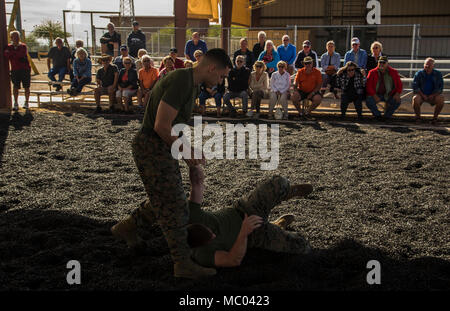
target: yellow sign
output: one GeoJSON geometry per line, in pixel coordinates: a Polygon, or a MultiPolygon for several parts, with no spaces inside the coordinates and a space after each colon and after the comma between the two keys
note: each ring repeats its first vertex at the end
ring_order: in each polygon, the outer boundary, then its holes
{"type": "MultiPolygon", "coordinates": [[[[188,9],[187,13],[189,18],[196,19],[208,19],[212,22],[219,22],[219,18],[218,5],[220,4],[220,0],[188,0],[188,9]]],[[[249,27],[251,23],[251,10],[248,6],[248,0],[233,0],[232,17],[232,24],[237,25],[245,26],[249,27]]]]}

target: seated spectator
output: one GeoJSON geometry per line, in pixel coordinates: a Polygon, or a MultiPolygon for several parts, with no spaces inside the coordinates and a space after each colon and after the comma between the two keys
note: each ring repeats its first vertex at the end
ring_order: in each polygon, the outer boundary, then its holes
{"type": "Polygon", "coordinates": [[[214,98],[215,100],[217,111],[217,117],[221,117],[222,98],[225,92],[225,80],[223,80],[221,84],[217,85],[212,88],[205,87],[207,86],[203,84],[201,86],[201,91],[199,95],[199,102],[202,116],[203,114],[204,116],[206,109],[206,100],[210,98],[214,98]]]}
{"type": "Polygon", "coordinates": [[[140,29],[139,23],[136,21],[132,22],[133,30],[128,36],[127,40],[127,44],[129,48],[129,52],[132,57],[134,58],[138,57],[138,51],[141,49],[146,49],[146,37],[145,35],[140,29]]]}
{"type": "Polygon", "coordinates": [[[123,63],[123,59],[128,56],[131,60],[132,64],[132,68],[136,68],[135,61],[135,59],[129,55],[128,48],[125,44],[120,47],[120,51],[121,55],[115,58],[113,62],[117,67],[119,71],[123,69],[124,67],[123,63]]]}
{"type": "MultiPolygon", "coordinates": [[[[52,47],[48,54],[47,62],[47,66],[49,71],[48,73],[48,77],[51,81],[56,82],[55,75],[58,74],[58,82],[62,82],[64,79],[66,74],[70,72],[70,62],[71,54],[68,48],[63,45],[63,40],[60,38],[56,38],[55,41],[56,47],[52,47]],[[52,62],[52,68],[50,65],[52,62]]],[[[62,88],[61,84],[54,84],[56,91],[60,91],[62,88]]]]}
{"type": "MultiPolygon", "coordinates": [[[[258,34],[258,41],[253,47],[254,60],[259,60],[259,58],[260,54],[264,51],[266,43],[266,34],[264,31],[260,31],[258,34]]],[[[252,67],[247,67],[250,68],[252,67]]]]}
{"type": "Polygon", "coordinates": [[[337,74],[337,87],[341,88],[342,92],[341,105],[341,117],[344,118],[349,104],[350,104],[352,101],[357,112],[358,119],[362,119],[362,103],[364,96],[366,82],[366,78],[361,72],[360,68],[353,62],[349,61],[346,65],[339,70],[337,74]]]}
{"type": "Polygon", "coordinates": [[[413,98],[412,103],[416,116],[416,122],[421,123],[421,103],[426,102],[433,106],[435,105],[434,114],[432,121],[432,124],[437,124],[438,116],[444,105],[444,96],[442,95],[444,83],[442,75],[440,71],[434,69],[435,60],[432,58],[427,58],[424,63],[424,69],[417,72],[414,77],[412,87],[415,94],[413,98]]]}
{"type": "Polygon", "coordinates": [[[164,66],[165,68],[159,72],[158,80],[163,78],[164,77],[170,72],[175,70],[175,68],[173,60],[170,56],[166,56],[163,60],[164,66]]]}
{"type": "Polygon", "coordinates": [[[194,52],[198,50],[202,50],[203,54],[207,52],[207,47],[206,42],[200,39],[200,35],[197,31],[192,34],[192,40],[190,40],[186,43],[185,48],[185,58],[194,62],[196,60],[194,56],[194,52]]]}
{"type": "Polygon", "coordinates": [[[30,64],[28,60],[28,52],[26,44],[20,42],[20,33],[17,31],[11,31],[10,36],[12,43],[7,46],[4,51],[4,55],[10,63],[11,69],[11,81],[13,85],[14,103],[13,110],[16,111],[19,109],[18,102],[19,91],[21,86],[21,82],[25,90],[25,101],[24,108],[29,109],[30,83],[31,85],[31,68],[30,64]]]}
{"type": "Polygon", "coordinates": [[[252,101],[252,109],[256,110],[255,118],[258,119],[260,115],[260,104],[262,99],[267,97],[269,89],[269,76],[266,71],[266,67],[263,61],[256,61],[253,67],[253,71],[250,76],[250,83],[249,88],[252,101]]]}
{"type": "Polygon", "coordinates": [[[185,68],[192,68],[194,63],[190,60],[185,60],[184,63],[185,68]]]}
{"type": "MultiPolygon", "coordinates": [[[[174,62],[174,65],[175,69],[185,68],[185,62],[184,62],[180,59],[177,56],[177,50],[176,48],[172,48],[171,47],[169,56],[171,57],[174,62]]],[[[164,70],[164,64],[162,61],[159,70],[160,72],[163,68],[164,70]]]]}
{"type": "Polygon", "coordinates": [[[111,64],[112,57],[108,55],[102,55],[101,62],[103,67],[98,70],[96,77],[97,87],[95,90],[96,112],[101,112],[100,100],[102,95],[109,95],[109,107],[111,111],[114,111],[115,99],[115,95],[118,81],[118,77],[119,73],[116,65],[111,64]]]}
{"type": "Polygon", "coordinates": [[[285,61],[287,64],[287,70],[290,75],[294,75],[294,65],[296,57],[296,47],[290,43],[290,39],[288,35],[284,35],[282,38],[282,43],[279,47],[278,45],[277,51],[280,57],[280,60],[285,61]]]}
{"type": "Polygon", "coordinates": [[[305,57],[311,57],[313,60],[313,67],[319,67],[318,61],[318,57],[316,52],[312,50],[312,45],[310,41],[306,39],[303,43],[303,50],[298,53],[296,58],[295,61],[295,68],[297,69],[301,69],[304,67],[303,62],[305,57]]]}
{"type": "MultiPolygon", "coordinates": [[[[71,51],[71,68],[69,73],[70,77],[70,81],[73,81],[74,78],[73,65],[74,60],[77,58],[76,53],[78,49],[83,47],[84,46],[84,42],[81,40],[76,40],[75,44],[75,48],[71,51]]],[[[87,52],[88,54],[88,58],[90,58],[89,52],[87,52]]]]}
{"type": "Polygon", "coordinates": [[[372,55],[369,55],[367,59],[367,63],[366,66],[367,72],[377,67],[378,65],[378,60],[380,56],[388,56],[382,53],[382,45],[380,42],[376,41],[372,43],[371,48],[372,55]]]}
{"type": "Polygon", "coordinates": [[[107,27],[108,31],[108,32],[103,35],[100,39],[102,55],[103,54],[111,55],[113,57],[117,57],[119,54],[119,48],[121,45],[121,35],[117,32],[115,30],[115,25],[112,23],[108,23],[107,27]]]}
{"type": "Polygon", "coordinates": [[[236,110],[230,102],[230,99],[238,97],[242,99],[243,113],[246,114],[248,107],[248,95],[247,90],[249,86],[250,70],[244,66],[245,58],[240,54],[236,59],[236,66],[229,73],[228,78],[228,92],[223,96],[224,104],[230,109],[230,113],[233,118],[236,114],[236,110]]]}
{"type": "Polygon", "coordinates": [[[270,82],[270,89],[271,87],[270,96],[270,100],[268,116],[269,119],[273,119],[273,110],[278,100],[282,106],[283,112],[283,119],[286,120],[288,119],[288,97],[290,86],[290,74],[286,70],[288,65],[283,61],[278,62],[278,71],[273,73],[270,82]]]}
{"type": "Polygon", "coordinates": [[[357,37],[353,37],[355,38],[352,38],[351,43],[352,49],[346,52],[345,56],[344,57],[344,66],[348,61],[352,61],[357,64],[359,68],[363,69],[363,74],[365,74],[365,71],[367,63],[367,52],[364,50],[360,48],[360,41],[357,37]]]}
{"type": "Polygon", "coordinates": [[[258,60],[262,60],[265,64],[267,68],[268,69],[266,69],[269,75],[269,78],[277,69],[277,65],[280,60],[278,52],[274,49],[274,45],[272,41],[267,39],[265,49],[260,55],[258,59],[258,60]]]}
{"type": "MultiPolygon", "coordinates": [[[[138,58],[135,63],[137,73],[139,70],[143,68],[142,58],[144,55],[148,55],[148,52],[144,49],[140,49],[138,52],[138,58]]],[[[153,63],[151,60],[152,66],[153,68],[153,63]]]]}
{"type": "Polygon", "coordinates": [[[320,105],[322,98],[319,91],[322,85],[322,76],[319,70],[313,67],[314,61],[312,57],[308,56],[303,59],[303,68],[298,71],[295,78],[294,87],[294,91],[292,95],[291,99],[294,105],[298,111],[301,116],[303,113],[298,101],[309,100],[313,103],[308,107],[304,113],[304,117],[309,118],[312,111],[320,105]]]}
{"type": "Polygon", "coordinates": [[[329,83],[330,85],[330,92],[332,92],[337,99],[339,98],[337,94],[337,90],[335,90],[336,82],[336,74],[339,69],[340,65],[340,54],[335,51],[335,45],[334,41],[328,41],[326,45],[327,50],[328,51],[321,56],[321,68],[323,84],[322,85],[323,90],[321,92],[322,97],[329,83]]]}
{"type": "Polygon", "coordinates": [[[378,119],[382,119],[381,113],[378,109],[376,104],[380,102],[385,102],[385,112],[384,117],[387,119],[391,118],[396,109],[400,106],[401,102],[400,95],[402,91],[402,83],[399,75],[396,70],[389,66],[387,56],[381,56],[378,60],[378,67],[370,71],[367,78],[366,91],[367,95],[366,102],[367,107],[371,110],[372,114],[378,119]]]}
{"type": "Polygon", "coordinates": [[[195,62],[194,61],[193,66],[195,66],[200,62],[203,57],[204,54],[203,53],[201,50],[198,50],[194,52],[195,62]]]}
{"type": "Polygon", "coordinates": [[[236,56],[240,55],[244,56],[245,60],[245,66],[248,68],[252,68],[254,61],[255,63],[255,59],[253,53],[253,52],[248,49],[248,43],[247,38],[241,38],[240,41],[240,49],[234,52],[233,59],[233,63],[237,62],[236,61],[236,56]]]}
{"type": "Polygon", "coordinates": [[[151,62],[151,57],[145,54],[142,58],[143,68],[140,69],[138,73],[139,85],[139,89],[137,94],[138,98],[138,102],[139,106],[145,108],[151,94],[153,87],[158,79],[159,73],[157,69],[152,67],[151,62]]]}
{"type": "Polygon", "coordinates": [[[129,112],[129,106],[132,105],[132,98],[137,95],[138,85],[138,75],[136,71],[132,66],[132,62],[130,57],[124,57],[123,60],[124,68],[119,72],[118,83],[118,89],[116,93],[116,100],[122,107],[125,112],[129,112]],[[126,102],[123,104],[122,98],[126,102]]]}
{"type": "Polygon", "coordinates": [[[76,53],[76,58],[73,63],[74,78],[72,81],[71,87],[67,91],[69,95],[74,96],[78,95],[78,93],[81,93],[84,86],[92,82],[92,63],[88,56],[87,51],[83,48],[79,48],[76,53]]]}

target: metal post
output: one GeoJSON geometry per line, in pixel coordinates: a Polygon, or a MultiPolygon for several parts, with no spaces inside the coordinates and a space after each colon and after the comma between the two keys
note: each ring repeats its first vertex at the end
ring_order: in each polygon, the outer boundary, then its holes
{"type": "Polygon", "coordinates": [[[159,57],[161,53],[160,49],[161,51],[160,46],[160,30],[158,27],[158,55],[159,57]]]}
{"type": "Polygon", "coordinates": [[[16,28],[21,34],[22,32],[22,28],[21,11],[20,0],[15,0],[17,1],[17,5],[16,22],[16,28]]]}
{"type": "Polygon", "coordinates": [[[350,41],[351,39],[352,38],[354,37],[354,28],[352,24],[351,26],[351,30],[350,41]]]}
{"type": "Polygon", "coordinates": [[[95,29],[93,21],[93,13],[90,13],[91,28],[91,32],[92,48],[92,55],[96,55],[96,50],[95,33],[95,29]]]}
{"type": "Polygon", "coordinates": [[[297,31],[298,27],[296,24],[294,27],[294,45],[297,49],[297,38],[298,34],[297,31]]]}
{"type": "MultiPolygon", "coordinates": [[[[412,41],[411,56],[411,60],[414,60],[415,58],[415,46],[416,36],[417,24],[414,24],[413,27],[412,41]]],[[[409,77],[412,77],[413,67],[413,62],[411,62],[410,66],[410,70],[409,77]]]]}
{"type": "MultiPolygon", "coordinates": [[[[0,109],[4,109],[11,110],[12,105],[11,92],[11,86],[9,74],[9,66],[7,58],[6,58],[1,55],[0,60],[0,109]]],[[[2,53],[8,44],[8,38],[6,20],[6,12],[5,1],[0,1],[0,50],[2,53]]]]}

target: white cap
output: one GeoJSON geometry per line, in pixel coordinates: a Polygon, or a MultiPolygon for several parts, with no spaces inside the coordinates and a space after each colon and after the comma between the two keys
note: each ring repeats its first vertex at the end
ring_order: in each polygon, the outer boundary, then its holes
{"type": "Polygon", "coordinates": [[[354,37],[353,39],[352,37],[351,44],[357,43],[355,44],[360,44],[360,40],[356,37],[354,37]]]}

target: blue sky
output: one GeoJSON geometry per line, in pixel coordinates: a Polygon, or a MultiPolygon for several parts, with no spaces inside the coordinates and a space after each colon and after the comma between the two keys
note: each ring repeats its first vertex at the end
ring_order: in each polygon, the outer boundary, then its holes
{"type": "MultiPolygon", "coordinates": [[[[81,10],[94,11],[119,11],[120,0],[38,0],[21,0],[22,21],[24,30],[28,32],[33,30],[33,26],[39,24],[43,19],[48,18],[57,21],[62,21],[62,10],[79,6],[81,10]]],[[[173,15],[173,0],[135,0],[135,15],[159,15],[164,16],[173,15]]],[[[73,33],[75,38],[86,39],[85,29],[89,31],[89,39],[90,37],[90,16],[82,14],[80,20],[80,24],[69,25],[67,31],[73,33]]],[[[105,27],[108,20],[99,18],[95,18],[94,24],[99,27],[105,27]]],[[[11,11],[12,7],[7,5],[7,10],[11,11]]]]}

